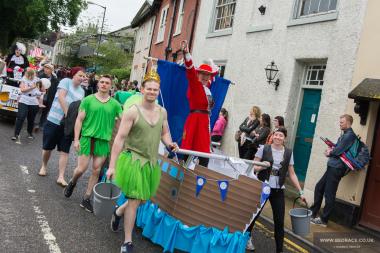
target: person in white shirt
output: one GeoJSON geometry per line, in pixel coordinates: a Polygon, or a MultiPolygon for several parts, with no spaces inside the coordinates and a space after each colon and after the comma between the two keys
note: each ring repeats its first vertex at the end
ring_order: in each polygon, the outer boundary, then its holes
{"type": "Polygon", "coordinates": [[[26,118],[28,123],[27,125],[28,139],[34,139],[32,132],[33,132],[34,122],[36,116],[39,109],[39,104],[38,97],[41,96],[41,93],[37,87],[36,84],[39,79],[36,77],[36,73],[32,68],[28,68],[24,76],[21,81],[20,85],[20,89],[21,93],[18,103],[18,111],[16,120],[14,136],[12,138],[16,143],[20,144],[20,133],[25,120],[26,118]]]}

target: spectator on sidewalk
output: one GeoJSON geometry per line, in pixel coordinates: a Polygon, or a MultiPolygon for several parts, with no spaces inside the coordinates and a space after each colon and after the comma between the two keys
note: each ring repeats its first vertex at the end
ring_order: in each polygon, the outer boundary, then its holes
{"type": "Polygon", "coordinates": [[[64,187],[67,185],[64,175],[68,160],[70,148],[72,141],[72,139],[64,134],[64,126],[62,122],[67,113],[70,104],[75,101],[82,100],[84,96],[84,91],[81,85],[82,81],[85,76],[84,70],[80,68],[74,68],[71,72],[72,79],[68,78],[64,78],[60,82],[49,113],[47,119],[45,126],[44,125],[43,138],[42,163],[41,168],[38,174],[41,176],[47,176],[47,165],[51,155],[51,151],[57,147],[58,152],[60,152],[59,161],[59,175],[56,183],[64,187]]]}
{"type": "Polygon", "coordinates": [[[214,142],[220,142],[223,136],[228,120],[228,111],[224,108],[223,107],[220,111],[219,116],[214,126],[213,130],[211,134],[211,141],[214,142]]]}
{"type": "Polygon", "coordinates": [[[273,125],[274,129],[270,134],[269,134],[266,140],[266,144],[272,144],[273,142],[273,135],[279,127],[284,127],[284,118],[281,116],[276,116],[273,121],[274,127],[273,125]]]}
{"type": "Polygon", "coordinates": [[[122,112],[122,107],[114,98],[110,97],[109,92],[112,86],[112,77],[107,75],[103,75],[98,82],[98,92],[83,99],[80,105],[77,119],[75,125],[74,146],[78,154],[78,164],[74,171],[73,176],[64,191],[64,195],[68,198],[72,195],[74,189],[80,177],[84,174],[88,167],[91,157],[92,159],[92,173],[89,179],[87,188],[80,206],[89,212],[93,213],[93,207],[90,199],[93,188],[98,181],[100,170],[110,152],[109,143],[111,139],[113,130],[115,126],[115,122],[119,120],[122,112]]]}
{"type": "Polygon", "coordinates": [[[129,200],[119,207],[115,209],[111,222],[111,231],[117,231],[122,216],[124,216],[124,231],[125,235],[124,242],[121,248],[121,253],[133,252],[132,233],[136,217],[136,212],[138,207],[142,201],[148,200],[155,195],[160,183],[161,169],[157,161],[158,149],[160,140],[169,148],[176,151],[178,148],[177,144],[173,143],[169,131],[166,110],[155,103],[159,94],[160,80],[157,72],[148,72],[144,78],[142,86],[143,99],[141,103],[131,106],[123,115],[120,127],[114,142],[112,149],[110,164],[107,174],[108,180],[114,177],[116,167],[116,175],[115,182],[126,196],[129,200]]]}
{"type": "MultiPolygon", "coordinates": [[[[254,171],[257,172],[257,177],[262,181],[268,181],[270,188],[270,194],[268,199],[272,207],[274,226],[274,234],[276,245],[276,253],[283,252],[284,230],[285,201],[284,186],[286,176],[289,174],[289,178],[295,188],[299,191],[299,195],[302,200],[305,201],[305,197],[303,196],[303,192],[294,169],[293,153],[291,149],[286,148],[284,144],[287,136],[287,130],[281,126],[273,133],[273,143],[270,145],[264,145],[260,146],[255,156],[255,161],[260,161],[268,163],[269,167],[254,166],[254,171]]],[[[247,244],[247,250],[255,250],[251,238],[247,244]]],[[[248,231],[251,231],[251,235],[252,237],[254,222],[249,226],[248,231]]]]}
{"type": "Polygon", "coordinates": [[[27,119],[27,125],[28,139],[34,139],[33,134],[34,121],[39,109],[39,102],[37,97],[41,95],[41,93],[37,87],[36,83],[40,80],[36,77],[36,71],[29,67],[26,71],[25,75],[22,79],[20,86],[21,95],[18,104],[18,110],[16,119],[14,136],[12,138],[16,143],[21,144],[20,137],[20,133],[25,119],[27,119]]]}
{"type": "Polygon", "coordinates": [[[249,141],[250,137],[249,137],[253,130],[257,128],[258,127],[260,123],[259,119],[261,115],[261,111],[259,107],[257,106],[253,106],[250,111],[250,112],[248,116],[242,123],[239,127],[239,129],[237,133],[237,138],[235,137],[238,143],[239,156],[240,158],[244,158],[248,157],[252,158],[256,151],[253,146],[251,141],[249,141]],[[248,137],[249,139],[245,138],[248,137]]]}
{"type": "Polygon", "coordinates": [[[50,81],[51,85],[44,96],[44,105],[47,107],[40,109],[41,113],[38,124],[35,128],[35,131],[37,131],[43,127],[43,126],[46,121],[47,115],[50,110],[51,107],[56,93],[59,81],[55,75],[53,75],[54,71],[54,66],[50,64],[45,64],[43,67],[43,71],[39,76],[39,78],[46,78],[50,81]]]}
{"type": "Polygon", "coordinates": [[[325,155],[328,157],[327,170],[315,186],[314,195],[314,202],[310,209],[313,212],[311,222],[313,224],[326,227],[334,206],[336,195],[339,183],[343,176],[345,175],[347,168],[339,157],[342,153],[348,150],[354,143],[357,137],[352,128],[353,118],[351,115],[345,114],[339,117],[341,118],[339,122],[342,133],[333,149],[329,148],[325,151],[325,155]],[[317,217],[322,203],[323,197],[325,197],[325,206],[320,217],[317,217]]]}

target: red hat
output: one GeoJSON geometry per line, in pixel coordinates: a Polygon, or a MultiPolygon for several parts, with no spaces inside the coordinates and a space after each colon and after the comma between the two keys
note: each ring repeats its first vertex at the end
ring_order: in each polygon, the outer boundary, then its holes
{"type": "Polygon", "coordinates": [[[198,72],[202,72],[207,73],[213,75],[214,73],[211,66],[207,64],[202,64],[196,69],[198,72]]]}

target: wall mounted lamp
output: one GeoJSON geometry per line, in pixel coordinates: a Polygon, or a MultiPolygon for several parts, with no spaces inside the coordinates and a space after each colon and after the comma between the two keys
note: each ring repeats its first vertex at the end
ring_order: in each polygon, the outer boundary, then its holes
{"type": "Polygon", "coordinates": [[[275,86],[275,90],[277,90],[280,83],[280,79],[279,81],[278,77],[276,81],[273,81],[276,77],[279,71],[276,64],[275,64],[273,60],[265,69],[267,80],[267,81],[269,84],[273,84],[275,86]]]}

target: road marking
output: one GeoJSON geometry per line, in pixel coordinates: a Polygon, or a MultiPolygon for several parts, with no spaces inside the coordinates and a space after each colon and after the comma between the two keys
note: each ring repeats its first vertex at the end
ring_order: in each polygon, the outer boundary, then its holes
{"type": "MultiPolygon", "coordinates": [[[[284,236],[285,247],[292,252],[305,253],[309,253],[309,251],[298,245],[289,239],[288,239],[285,237],[284,236]]],[[[269,234],[273,239],[273,236],[274,232],[270,231],[266,226],[261,223],[257,221],[255,223],[260,229],[269,234]]]]}
{"type": "Polygon", "coordinates": [[[61,251],[57,243],[56,242],[56,238],[53,234],[45,216],[41,210],[38,206],[33,206],[34,211],[37,215],[37,221],[40,227],[43,234],[45,241],[49,248],[49,251],[52,253],[61,253],[61,251]]]}
{"type": "MultiPolygon", "coordinates": [[[[49,250],[50,253],[61,253],[61,251],[56,241],[56,237],[53,234],[46,217],[43,212],[39,206],[39,202],[36,196],[32,194],[31,199],[32,204],[33,202],[33,208],[34,212],[36,215],[37,222],[39,225],[44,238],[45,242],[48,246],[49,250]]],[[[27,166],[20,165],[20,170],[24,173],[23,178],[27,187],[27,191],[31,193],[37,192],[33,189],[28,189],[31,184],[31,179],[28,177],[29,173],[27,166]]]]}
{"type": "Polygon", "coordinates": [[[20,168],[23,173],[29,175],[29,172],[27,166],[20,165],[20,168]]]}

